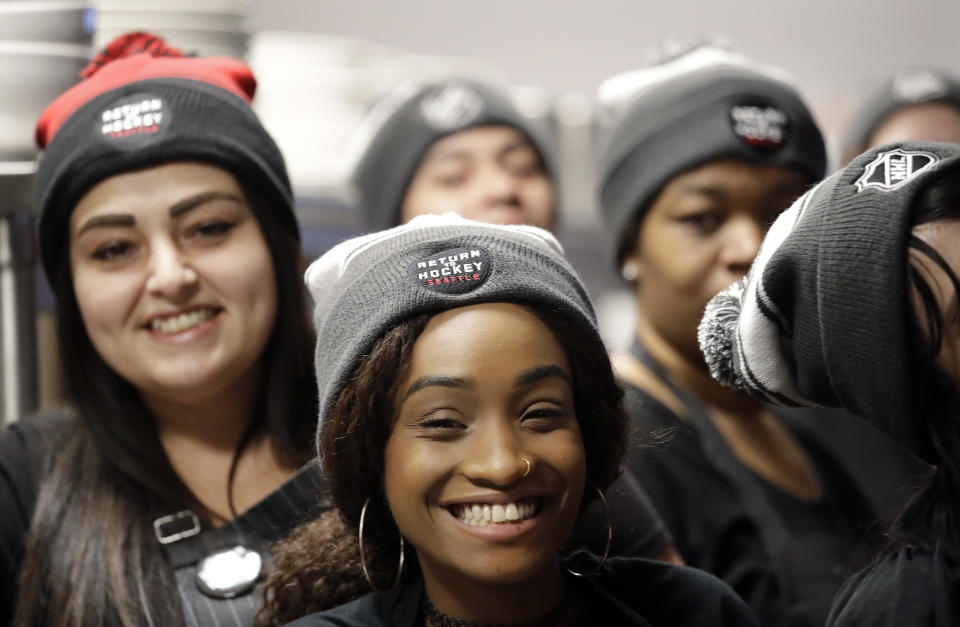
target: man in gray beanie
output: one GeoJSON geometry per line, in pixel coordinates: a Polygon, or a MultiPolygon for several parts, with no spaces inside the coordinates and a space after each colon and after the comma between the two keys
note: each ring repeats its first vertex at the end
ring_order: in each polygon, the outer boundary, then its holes
{"type": "Polygon", "coordinates": [[[356,133],[353,146],[363,148],[353,173],[367,230],[374,231],[402,224],[417,215],[452,212],[477,221],[506,224],[530,224],[550,230],[555,225],[557,197],[551,151],[541,129],[519,112],[505,94],[489,85],[466,79],[450,79],[432,83],[405,83],[392,90],[375,105],[356,133]]]}
{"type": "MultiPolygon", "coordinates": [[[[722,577],[747,601],[764,625],[822,625],[834,593],[850,571],[861,530],[879,513],[893,507],[893,494],[872,492],[871,474],[857,469],[848,451],[835,447],[837,431],[863,429],[854,417],[816,417],[801,421],[796,414],[773,411],[742,392],[726,389],[711,378],[697,344],[697,326],[708,299],[746,273],[773,218],[822,176],[827,163],[823,139],[807,107],[785,73],[716,47],[700,47],[653,67],[611,78],[600,87],[600,105],[609,122],[598,149],[598,195],[615,263],[636,294],[635,345],[615,362],[628,390],[628,412],[637,431],[671,434],[662,447],[633,447],[627,464],[661,513],[685,561],[722,577]]],[[[859,460],[887,457],[888,443],[868,432],[859,460]]]]}

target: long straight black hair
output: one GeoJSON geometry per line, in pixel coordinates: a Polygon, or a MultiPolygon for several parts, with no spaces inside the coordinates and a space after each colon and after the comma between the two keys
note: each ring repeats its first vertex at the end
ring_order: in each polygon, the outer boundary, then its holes
{"type": "MultiPolygon", "coordinates": [[[[944,328],[960,324],[960,312],[952,319],[945,319],[941,313],[934,289],[929,284],[921,267],[910,261],[907,268],[908,285],[913,292],[917,305],[906,301],[910,323],[911,368],[915,375],[914,415],[904,418],[917,422],[926,437],[935,465],[924,486],[894,519],[889,531],[888,551],[894,551],[909,545],[938,546],[954,559],[960,559],[960,425],[957,412],[960,407],[960,390],[936,365],[937,355],[944,346],[944,328]]],[[[941,221],[960,221],[960,168],[955,168],[930,184],[913,207],[911,227],[941,221]]],[[[949,265],[934,248],[912,234],[907,242],[912,257],[925,256],[944,272],[952,284],[952,289],[960,298],[960,281],[949,265]]]]}
{"type": "MultiPolygon", "coordinates": [[[[75,627],[153,625],[182,625],[184,621],[174,576],[152,531],[154,518],[188,508],[207,513],[173,469],[160,442],[154,418],[146,408],[136,388],[117,374],[98,354],[86,331],[75,296],[68,255],[64,255],[64,262],[54,282],[57,304],[56,313],[66,391],[76,415],[61,447],[49,458],[28,537],[19,586],[15,624],[19,627],[75,627]]],[[[281,219],[273,204],[256,190],[245,186],[243,191],[264,236],[273,263],[278,297],[276,321],[263,353],[264,373],[254,420],[234,454],[230,485],[241,451],[255,433],[266,433],[280,458],[297,464],[310,458],[317,412],[312,350],[314,344],[301,279],[303,266],[298,238],[281,219]]]]}

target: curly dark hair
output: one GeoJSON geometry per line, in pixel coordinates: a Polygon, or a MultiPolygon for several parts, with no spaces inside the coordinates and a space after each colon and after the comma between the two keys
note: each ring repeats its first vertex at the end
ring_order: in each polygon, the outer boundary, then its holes
{"type": "MultiPolygon", "coordinates": [[[[422,314],[397,324],[380,338],[349,379],[350,383],[342,389],[320,434],[320,445],[327,486],[342,523],[338,526],[329,520],[334,513],[306,524],[275,547],[275,567],[265,586],[265,605],[257,617],[259,627],[283,624],[291,619],[347,602],[371,590],[360,569],[356,532],[364,502],[370,499],[365,525],[364,544],[369,570],[378,587],[389,587],[397,567],[398,530],[392,520],[383,490],[384,453],[396,416],[395,401],[399,387],[409,371],[413,346],[433,314],[422,314]]],[[[618,475],[625,448],[627,419],[623,407],[623,390],[617,382],[605,350],[595,332],[542,305],[524,305],[545,323],[562,347],[571,367],[575,409],[585,450],[587,482],[604,490],[618,475]]],[[[591,490],[584,491],[581,513],[597,494],[591,490]]],[[[406,561],[415,565],[415,555],[406,555],[406,561]]]]}

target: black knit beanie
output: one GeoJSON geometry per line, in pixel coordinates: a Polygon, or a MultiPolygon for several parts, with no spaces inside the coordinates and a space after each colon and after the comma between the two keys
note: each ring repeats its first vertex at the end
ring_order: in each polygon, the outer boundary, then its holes
{"type": "Polygon", "coordinates": [[[842,407],[878,425],[922,456],[929,456],[929,444],[912,417],[915,382],[910,368],[907,265],[913,206],[928,185],[946,171],[960,167],[960,145],[944,143],[900,143],[876,148],[862,155],[797,200],[771,227],[747,277],[710,301],[699,329],[699,341],[712,375],[726,385],[748,391],[764,401],[789,405],[818,405],[842,407]]]}
{"type": "Polygon", "coordinates": [[[941,102],[953,105],[960,113],[960,81],[945,72],[931,68],[907,68],[900,70],[884,81],[856,111],[844,135],[842,149],[842,159],[845,164],[865,150],[873,134],[883,121],[898,110],[911,105],[933,102],[941,102]]]}
{"type": "Polygon", "coordinates": [[[48,280],[53,283],[69,247],[68,222],[76,203],[95,183],[119,173],[176,161],[197,161],[219,166],[232,173],[242,184],[255,186],[270,201],[270,208],[280,214],[281,222],[298,237],[299,232],[293,208],[292,193],[282,155],[249,105],[257,84],[248,67],[237,59],[185,57],[158,38],[142,33],[131,33],[114,40],[84,71],[84,79],[56,99],[40,116],[36,133],[38,145],[45,150],[39,165],[35,189],[41,258],[48,280]]]}
{"type": "Polygon", "coordinates": [[[596,324],[595,313],[584,286],[564,256],[560,245],[550,232],[531,226],[503,226],[476,222],[451,214],[418,216],[405,225],[348,240],[328,251],[308,268],[305,279],[315,303],[314,322],[317,330],[316,363],[320,413],[318,433],[348,378],[379,337],[401,321],[423,313],[434,313],[479,303],[506,302],[546,306],[587,329],[597,349],[605,353],[596,324]]]}
{"type": "Polygon", "coordinates": [[[597,182],[601,213],[617,266],[622,261],[625,232],[639,214],[643,214],[670,179],[709,162],[724,158],[736,158],[760,165],[798,167],[812,183],[821,179],[826,170],[826,153],[823,138],[804,101],[779,71],[756,64],[739,55],[711,47],[701,47],[660,65],[610,78],[600,88],[598,96],[602,108],[616,108],[597,145],[597,182]]]}
{"type": "Polygon", "coordinates": [[[361,132],[372,135],[353,173],[353,182],[358,188],[367,231],[376,231],[396,226],[400,221],[400,213],[407,190],[416,170],[428,149],[438,140],[458,132],[481,126],[500,125],[515,128],[526,136],[540,156],[550,176],[555,174],[551,154],[543,134],[521,115],[505,95],[489,86],[470,80],[459,79],[417,86],[403,85],[383,99],[371,112],[361,132]]]}

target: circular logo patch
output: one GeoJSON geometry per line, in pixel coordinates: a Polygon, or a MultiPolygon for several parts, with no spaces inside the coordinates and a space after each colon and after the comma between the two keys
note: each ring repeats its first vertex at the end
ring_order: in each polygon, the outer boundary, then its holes
{"type": "Polygon", "coordinates": [[[103,110],[96,124],[95,132],[101,139],[118,148],[137,148],[150,144],[162,137],[171,121],[171,113],[161,97],[145,93],[141,93],[117,100],[103,110]]]}
{"type": "Polygon", "coordinates": [[[753,148],[774,151],[779,150],[786,142],[789,131],[789,119],[786,113],[780,108],[768,103],[752,102],[732,106],[730,110],[730,121],[733,132],[747,145],[753,148]]]}
{"type": "Polygon", "coordinates": [[[464,126],[476,118],[480,113],[483,107],[483,101],[473,88],[467,84],[453,83],[444,86],[425,96],[421,103],[421,112],[426,123],[439,131],[444,131],[464,126]]]}
{"type": "Polygon", "coordinates": [[[467,293],[481,286],[490,276],[492,270],[491,255],[482,247],[463,247],[442,251],[425,257],[414,262],[411,273],[411,278],[415,283],[428,290],[448,294],[462,294],[467,293]]]}

